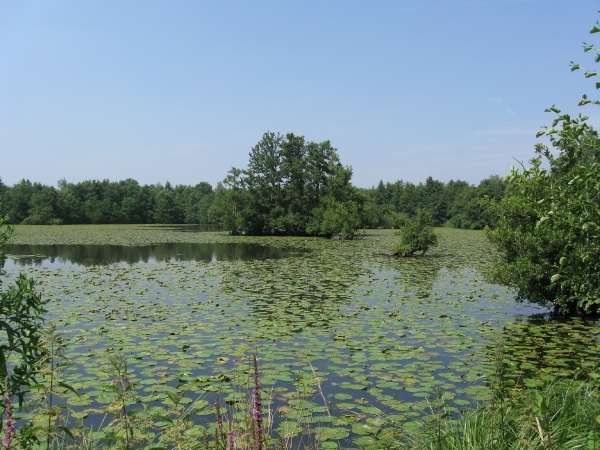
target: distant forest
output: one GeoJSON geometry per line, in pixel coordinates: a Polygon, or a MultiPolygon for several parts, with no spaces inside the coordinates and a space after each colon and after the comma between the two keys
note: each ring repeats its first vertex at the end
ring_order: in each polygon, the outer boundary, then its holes
{"type": "MultiPolygon", "coordinates": [[[[71,183],[63,179],[58,182],[58,188],[27,180],[23,180],[11,186],[7,186],[0,180],[1,214],[8,216],[11,224],[222,224],[229,212],[229,188],[220,183],[214,188],[208,182],[200,182],[194,186],[165,184],[143,185],[132,179],[115,182],[95,180],[71,183]]],[[[374,228],[379,227],[392,228],[400,226],[406,218],[414,217],[419,209],[429,209],[433,214],[435,225],[471,229],[483,229],[486,225],[494,226],[496,220],[481,202],[486,197],[497,200],[503,197],[506,187],[504,179],[498,176],[491,176],[475,186],[460,180],[446,183],[429,178],[423,183],[415,184],[399,180],[393,183],[380,181],[378,186],[367,189],[355,188],[358,195],[354,200],[360,203],[360,227],[374,228]]]]}

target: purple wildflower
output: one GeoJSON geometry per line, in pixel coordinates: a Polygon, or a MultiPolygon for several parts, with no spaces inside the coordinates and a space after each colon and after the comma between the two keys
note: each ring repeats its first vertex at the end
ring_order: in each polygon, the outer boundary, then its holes
{"type": "Polygon", "coordinates": [[[253,366],[254,364],[254,381],[253,398],[252,417],[254,424],[254,450],[262,450],[263,448],[262,410],[261,388],[256,356],[254,354],[253,366]]]}
{"type": "Polygon", "coordinates": [[[14,435],[16,430],[15,425],[15,420],[13,416],[12,402],[12,398],[6,392],[4,396],[5,408],[6,415],[5,426],[6,426],[4,435],[2,439],[2,443],[3,449],[10,449],[12,441],[14,435]]]}
{"type": "Polygon", "coordinates": [[[235,450],[235,435],[234,430],[231,429],[231,425],[230,424],[230,429],[228,433],[228,450],[235,450]]]}

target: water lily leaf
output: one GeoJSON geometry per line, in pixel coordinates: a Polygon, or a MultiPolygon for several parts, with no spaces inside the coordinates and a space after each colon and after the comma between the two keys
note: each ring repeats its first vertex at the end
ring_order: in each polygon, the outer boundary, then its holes
{"type": "Polygon", "coordinates": [[[354,434],[363,435],[375,434],[379,431],[380,427],[375,426],[368,423],[354,423],[352,426],[352,431],[354,434]]]}

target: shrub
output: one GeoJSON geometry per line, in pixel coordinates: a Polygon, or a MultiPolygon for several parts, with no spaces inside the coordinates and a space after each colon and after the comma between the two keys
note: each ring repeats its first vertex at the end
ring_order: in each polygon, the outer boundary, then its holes
{"type": "MultiPolygon", "coordinates": [[[[600,307],[600,141],[597,131],[587,124],[587,117],[572,118],[553,106],[547,110],[557,115],[551,126],[538,133],[538,137],[547,135],[556,152],[541,144],[536,145],[537,156],[530,160],[531,166],[520,170],[513,167],[507,179],[509,184],[506,196],[502,200],[488,203],[490,210],[499,217],[498,226],[487,234],[503,255],[494,273],[496,281],[516,288],[520,300],[525,299],[546,306],[554,305],[558,311],[590,313],[599,311],[600,307]],[[549,169],[542,167],[545,161],[549,169]]],[[[580,105],[592,102],[585,95],[580,105]]],[[[600,32],[600,27],[592,27],[591,33],[600,32]]],[[[587,71],[585,77],[595,76],[595,72],[587,71]]],[[[577,70],[580,65],[573,64],[573,70],[577,70]]],[[[594,48],[586,45],[586,52],[594,48]]],[[[600,62],[600,51],[595,59],[600,62]]]]}
{"type": "MultiPolygon", "coordinates": [[[[34,379],[36,362],[43,357],[45,350],[42,345],[42,326],[45,300],[44,302],[34,288],[35,284],[33,279],[28,279],[21,273],[15,283],[7,289],[0,291],[0,388],[2,392],[8,392],[10,396],[17,395],[20,405],[23,401],[25,387],[34,379]]],[[[3,246],[12,234],[12,228],[4,226],[9,218],[0,217],[0,275],[4,274],[2,269],[6,258],[2,250],[3,246]]],[[[0,278],[0,288],[3,282],[0,278]]]]}
{"type": "Polygon", "coordinates": [[[428,251],[430,247],[437,245],[437,236],[433,229],[433,219],[430,211],[422,209],[418,211],[417,216],[412,219],[405,220],[404,226],[402,226],[396,234],[401,237],[401,243],[392,249],[397,256],[411,256],[418,252],[423,255],[428,251]]]}

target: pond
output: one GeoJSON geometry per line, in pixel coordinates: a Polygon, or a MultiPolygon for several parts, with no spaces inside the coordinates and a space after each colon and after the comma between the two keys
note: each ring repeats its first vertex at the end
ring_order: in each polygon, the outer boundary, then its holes
{"type": "Polygon", "coordinates": [[[62,245],[29,245],[25,244],[4,246],[7,257],[5,268],[31,266],[49,267],[61,265],[78,265],[85,266],[106,265],[120,263],[134,264],[139,263],[154,263],[158,261],[204,261],[208,262],[217,261],[249,261],[257,259],[278,259],[288,257],[298,253],[298,251],[254,244],[236,243],[165,243],[161,244],[138,246],[108,245],[78,245],[74,244],[62,245]]]}
{"type": "MultiPolygon", "coordinates": [[[[63,369],[62,378],[80,392],[79,397],[66,391],[64,401],[85,424],[98,426],[115,394],[105,387],[114,379],[113,358],[124,358],[140,400],[151,407],[171,405],[173,395],[182,396],[184,404],[195,404],[196,433],[204,423],[214,423],[212,404],[239,405],[252,382],[250,360],[256,353],[266,402],[274,414],[274,430],[305,437],[320,427],[344,445],[367,445],[385,423],[407,424],[427,413],[438,389],[455,411],[489,398],[488,384],[498,339],[503,339],[512,375],[519,386],[538,387],[558,376],[570,376],[576,370],[587,370],[598,361],[598,321],[553,321],[545,308],[526,303],[516,303],[510,289],[487,282],[485,276],[494,255],[482,232],[439,229],[440,245],[424,258],[394,259],[381,254],[396,242],[392,232],[375,231],[357,241],[340,242],[301,238],[250,238],[211,233],[176,233],[159,235],[174,241],[193,240],[196,245],[212,244],[270,246],[280,248],[283,254],[259,259],[221,258],[158,259],[152,264],[137,263],[106,266],[69,265],[9,267],[6,275],[13,279],[20,270],[35,278],[44,298],[49,299],[47,320],[55,322],[68,341],[65,354],[71,364],[63,369]]],[[[152,236],[127,228],[117,230],[78,228],[76,236],[57,226],[57,230],[17,228],[19,242],[71,242],[87,239],[97,243],[150,241],[152,236]]]]}

